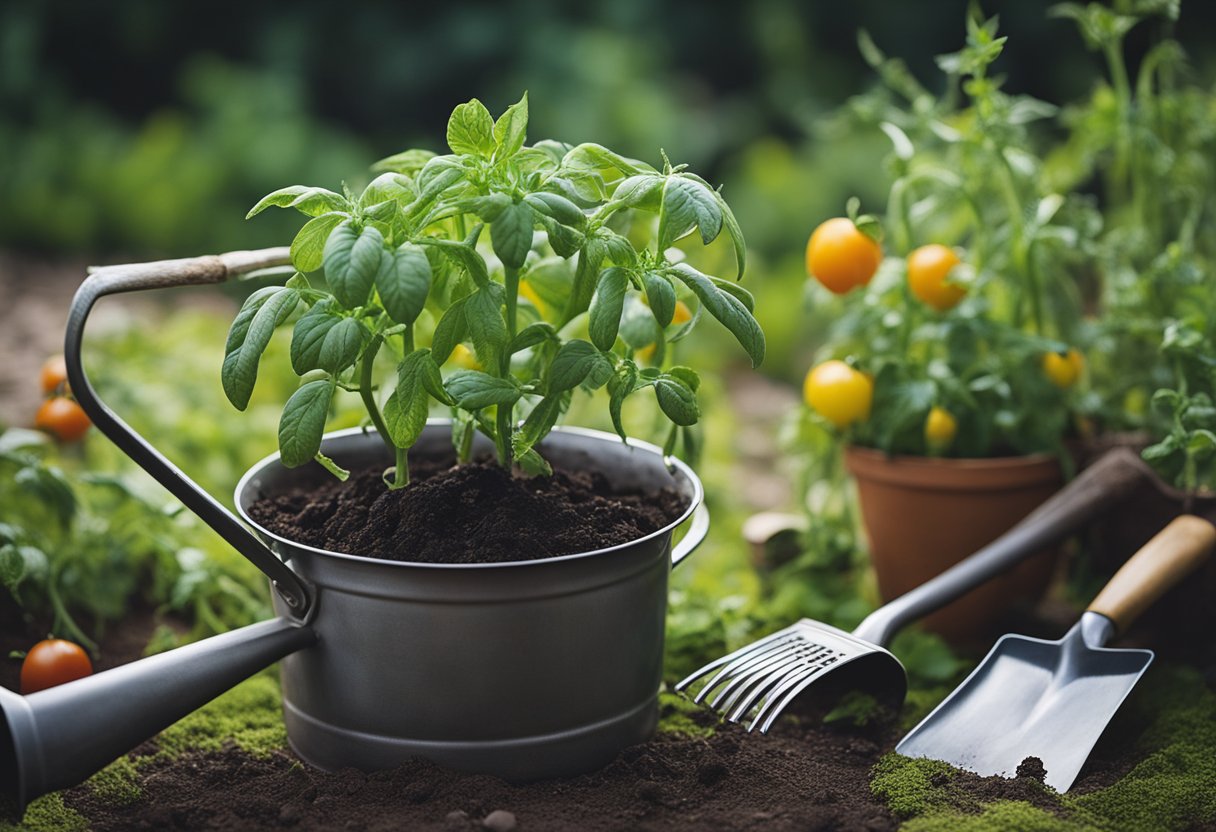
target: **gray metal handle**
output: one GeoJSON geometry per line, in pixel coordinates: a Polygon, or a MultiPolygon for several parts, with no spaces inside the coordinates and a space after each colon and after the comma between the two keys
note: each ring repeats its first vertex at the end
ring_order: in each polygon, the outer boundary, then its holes
{"type": "Polygon", "coordinates": [[[1127,498],[1151,477],[1151,472],[1134,452],[1127,448],[1117,448],[1110,451],[1002,536],[931,580],[871,613],[854,631],[854,635],[884,647],[903,626],[941,607],[995,576],[1012,568],[1033,554],[1059,542],[1127,498]]]}
{"type": "Polygon", "coordinates": [[[691,520],[691,525],[683,538],[672,548],[671,557],[673,569],[691,554],[707,537],[710,526],[710,515],[705,505],[702,501],[694,510],[691,520]]]}
{"type": "Polygon", "coordinates": [[[231,278],[290,263],[289,248],[281,247],[255,251],[242,251],[204,257],[95,268],[77,291],[70,310],[66,329],[64,355],[71,392],[99,430],[266,575],[296,618],[304,618],[314,602],[311,588],[243,525],[239,519],[154,448],[100,400],[82,368],[81,353],[85,323],[97,299],[108,295],[149,289],[221,283],[231,278]]]}

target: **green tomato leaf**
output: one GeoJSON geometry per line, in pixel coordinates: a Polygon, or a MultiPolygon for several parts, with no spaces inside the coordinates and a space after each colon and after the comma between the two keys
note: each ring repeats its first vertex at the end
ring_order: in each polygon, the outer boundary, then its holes
{"type": "Polygon", "coordinates": [[[353,309],[366,305],[385,254],[383,235],[373,226],[364,227],[361,232],[357,231],[351,221],[347,220],[338,225],[330,235],[323,250],[323,266],[329,286],[339,303],[347,309],[353,309]]]}
{"type": "Polygon", "coordinates": [[[419,190],[419,198],[426,202],[432,201],[442,193],[466,177],[466,172],[458,157],[447,155],[434,157],[427,162],[417,177],[417,186],[419,190]]]}
{"type": "Polygon", "coordinates": [[[493,137],[495,144],[494,157],[496,161],[509,157],[517,153],[524,144],[529,115],[528,110],[528,95],[526,90],[519,102],[512,105],[502,114],[493,127],[493,137]]]}
{"type": "Polygon", "coordinates": [[[517,269],[522,267],[532,246],[534,217],[532,208],[522,203],[516,203],[504,209],[501,213],[491,224],[491,241],[494,252],[507,267],[517,269]]]}
{"type": "Polygon", "coordinates": [[[626,360],[622,362],[608,383],[609,403],[609,411],[614,429],[623,441],[627,441],[628,437],[623,426],[622,415],[622,409],[624,401],[636,389],[638,378],[638,367],[634,362],[626,360]]]}
{"type": "Polygon", "coordinates": [[[447,391],[462,409],[475,410],[494,405],[512,406],[521,397],[521,391],[513,379],[496,377],[480,371],[472,370],[461,370],[449,375],[445,384],[447,391]]]}
{"type": "Polygon", "coordinates": [[[626,177],[644,173],[658,173],[653,168],[640,161],[626,158],[600,145],[592,143],[585,143],[576,146],[568,151],[562,161],[561,168],[565,170],[578,171],[597,171],[607,169],[615,170],[626,177]]]}
{"type": "Polygon", "coordinates": [[[612,364],[593,344],[582,340],[571,340],[562,345],[549,367],[548,394],[551,395],[575,388],[594,373],[599,373],[606,367],[610,374],[612,370],[612,364]]]}
{"type": "Polygon", "coordinates": [[[489,273],[485,261],[473,245],[462,241],[456,241],[433,237],[425,237],[418,240],[420,244],[436,248],[448,258],[448,260],[467,272],[472,279],[479,287],[483,287],[490,283],[489,273]]]}
{"type": "Polygon", "coordinates": [[[296,185],[280,189],[262,198],[248,213],[246,219],[250,219],[270,207],[293,207],[305,215],[314,217],[333,211],[349,212],[353,207],[345,196],[320,188],[296,185]]]}
{"type": "Polygon", "coordinates": [[[515,464],[526,474],[533,477],[542,476],[550,476],[552,473],[552,466],[534,449],[530,449],[525,453],[517,455],[515,459],[515,464]]]}
{"type": "Polygon", "coordinates": [[[467,297],[453,303],[444,313],[436,327],[432,342],[431,350],[435,361],[440,364],[447,360],[456,346],[466,338],[468,329],[464,312],[467,297]]]}
{"type": "Polygon", "coordinates": [[[332,212],[312,218],[299,231],[291,244],[290,253],[292,264],[301,272],[311,272],[321,268],[324,246],[334,228],[350,215],[344,213],[332,212]]]}
{"type": "Polygon", "coordinates": [[[578,206],[571,200],[558,194],[546,192],[536,192],[525,195],[524,202],[541,214],[551,218],[564,225],[579,228],[585,227],[586,217],[578,206]]]}
{"type": "Polygon", "coordinates": [[[452,400],[443,388],[440,372],[428,349],[418,349],[406,356],[398,367],[398,380],[396,388],[387,401],[383,413],[390,440],[398,448],[409,448],[416,442],[425,426],[429,410],[429,398],[433,396],[445,404],[451,404],[452,400]]]}
{"type": "Polygon", "coordinates": [[[653,174],[642,174],[629,177],[621,181],[614,190],[612,196],[613,200],[621,203],[628,207],[632,207],[657,213],[661,203],[663,186],[665,181],[664,177],[653,174]]]}
{"type": "Polygon", "coordinates": [[[301,316],[294,326],[290,351],[290,358],[293,370],[300,376],[321,367],[320,361],[321,349],[329,332],[343,319],[334,309],[334,300],[326,297],[311,308],[308,312],[301,316]]]}
{"type": "Polygon", "coordinates": [[[302,385],[288,400],[281,416],[278,435],[281,459],[285,467],[298,467],[312,460],[319,451],[326,421],[335,388],[333,380],[315,380],[302,385]]]}
{"type": "Polygon", "coordinates": [[[696,294],[704,308],[730,331],[744,348],[751,359],[753,367],[757,366],[763,361],[765,352],[765,337],[759,325],[745,304],[732,294],[724,292],[709,278],[685,263],[672,266],[668,273],[682,281],[696,294]]]}
{"type": "Polygon", "coordinates": [[[381,262],[381,266],[375,278],[375,286],[385,310],[396,323],[413,324],[421,312],[426,302],[432,279],[431,266],[423,247],[407,242],[391,253],[386,253],[381,262]]]}
{"type": "Polygon", "coordinates": [[[380,175],[367,186],[359,198],[359,206],[365,209],[391,201],[406,205],[413,201],[416,195],[412,180],[407,176],[394,172],[388,172],[380,175]]]}
{"type": "Polygon", "coordinates": [[[713,193],[717,202],[722,215],[723,223],[733,246],[737,267],[736,280],[742,280],[746,267],[746,245],[742,230],[734,214],[719,192],[715,190],[713,193]]]}
{"type": "Polygon", "coordinates": [[[256,382],[260,358],[268,345],[275,328],[285,322],[295,310],[300,300],[299,292],[294,289],[279,287],[265,287],[249,296],[238,313],[229,331],[221,374],[223,389],[230,402],[239,410],[245,410],[256,382]]]}
{"type": "Polygon", "coordinates": [[[677,175],[667,177],[663,191],[658,232],[660,249],[665,249],[686,234],[695,226],[700,230],[702,241],[707,244],[713,241],[722,229],[723,215],[713,191],[697,181],[677,175]]]}
{"type": "Polygon", "coordinates": [[[494,123],[492,116],[486,108],[478,99],[475,98],[456,107],[448,121],[446,133],[447,143],[454,153],[476,155],[489,157],[495,148],[494,123]]]}
{"type": "Polygon", "coordinates": [[[529,325],[519,332],[509,344],[507,350],[511,355],[545,342],[558,339],[555,328],[549,323],[541,321],[529,325]]]}
{"type": "Polygon", "coordinates": [[[371,333],[363,322],[354,318],[347,317],[340,320],[326,333],[319,350],[317,366],[335,376],[354,364],[371,337],[371,333]]]}
{"type": "Polygon", "coordinates": [[[508,333],[503,312],[504,290],[500,284],[491,283],[471,294],[464,305],[465,324],[479,361],[485,366],[489,367],[497,365],[507,345],[508,333]]]}
{"type": "Polygon", "coordinates": [[[655,320],[662,329],[670,325],[674,317],[676,306],[676,293],[670,279],[660,273],[648,271],[642,274],[643,283],[647,299],[655,320]]]}
{"type": "Polygon", "coordinates": [[[537,218],[546,231],[548,243],[555,253],[564,259],[572,257],[582,248],[585,239],[583,234],[572,227],[561,223],[543,214],[536,214],[537,218]]]}
{"type": "Polygon", "coordinates": [[[677,425],[686,427],[695,424],[700,417],[695,392],[679,377],[669,373],[662,376],[654,382],[655,393],[659,406],[667,417],[677,425]]]}
{"type": "Polygon", "coordinates": [[[549,395],[536,405],[518,430],[512,435],[512,445],[515,456],[523,456],[548,435],[568,405],[570,398],[569,392],[549,395]]]}
{"type": "Polygon", "coordinates": [[[607,351],[611,349],[616,340],[623,311],[625,294],[630,284],[628,273],[624,269],[617,267],[610,267],[601,272],[590,306],[589,332],[592,343],[601,350],[607,351]]]}
{"type": "Polygon", "coordinates": [[[709,276],[709,278],[719,290],[733,296],[745,306],[749,312],[754,312],[755,302],[753,295],[747,290],[736,283],[724,280],[720,278],[709,276]]]}
{"type": "Polygon", "coordinates": [[[414,178],[436,154],[432,151],[419,149],[410,149],[382,159],[373,164],[371,170],[375,172],[395,172],[414,178]]]}

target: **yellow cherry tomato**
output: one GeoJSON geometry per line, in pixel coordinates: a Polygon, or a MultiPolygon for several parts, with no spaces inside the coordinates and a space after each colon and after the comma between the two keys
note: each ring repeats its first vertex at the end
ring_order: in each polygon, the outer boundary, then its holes
{"type": "Polygon", "coordinates": [[[1053,352],[1044,355],[1042,361],[1043,371],[1052,383],[1063,390],[1072,386],[1079,380],[1084,368],[1084,358],[1080,352],[1074,348],[1063,355],[1053,352]]]}
{"type": "Polygon", "coordinates": [[[864,233],[848,218],[838,217],[825,221],[816,228],[809,239],[806,250],[806,266],[808,273],[833,293],[844,294],[856,287],[868,284],[878,268],[882,258],[881,248],[876,241],[864,233]]]}
{"type": "Polygon", "coordinates": [[[689,307],[682,301],[677,300],[676,303],[671,325],[678,325],[683,324],[691,320],[693,316],[689,307]]]}
{"type": "Polygon", "coordinates": [[[648,364],[652,363],[657,353],[657,344],[652,342],[635,350],[634,355],[635,360],[648,364]]]}
{"type": "Polygon", "coordinates": [[[946,281],[950,271],[961,262],[956,253],[948,247],[940,244],[930,244],[916,249],[907,256],[907,276],[910,290],[920,301],[939,311],[945,311],[957,305],[966,294],[966,288],[946,281]]]}
{"type": "Polygon", "coordinates": [[[544,312],[547,307],[533,287],[525,280],[520,280],[519,287],[519,296],[527,300],[539,311],[544,312]]]}
{"type": "Polygon", "coordinates": [[[476,370],[481,370],[482,366],[474,354],[468,347],[463,344],[457,344],[450,356],[447,363],[454,365],[463,369],[476,370]]]}
{"type": "Polygon", "coordinates": [[[943,450],[951,444],[957,432],[957,421],[953,415],[941,407],[933,406],[930,411],[925,422],[924,433],[927,446],[932,450],[943,450]]]}
{"type": "Polygon", "coordinates": [[[870,377],[839,360],[831,360],[820,364],[811,370],[806,377],[803,390],[806,403],[821,416],[838,428],[842,429],[869,418],[873,397],[873,382],[870,377]]]}

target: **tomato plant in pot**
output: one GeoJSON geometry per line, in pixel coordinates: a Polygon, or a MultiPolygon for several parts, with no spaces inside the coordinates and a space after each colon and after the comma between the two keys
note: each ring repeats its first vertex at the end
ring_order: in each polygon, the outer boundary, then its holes
{"type": "MultiPolygon", "coordinates": [[[[1084,360],[1078,348],[1080,306],[1074,276],[1083,262],[1079,253],[1093,232],[1092,211],[1083,201],[1047,191],[1026,124],[1055,112],[1048,104],[1005,93],[987,70],[1004,45],[994,22],[972,18],[963,50],[937,60],[948,76],[946,97],[936,100],[863,36],[863,51],[893,88],[872,94],[858,111],[870,114],[892,141],[894,178],[883,223],[851,202],[848,216],[826,221],[811,235],[806,252],[809,275],[840,298],[841,311],[820,361],[807,375],[803,391],[809,417],[839,437],[845,448],[842,462],[854,477],[881,594],[888,600],[909,591],[1006,531],[1060,486],[1065,437],[1074,430],[1071,407],[1084,378],[1084,360]],[[891,93],[907,96],[907,109],[893,103],[891,93]]],[[[927,618],[926,626],[954,638],[976,635],[1014,600],[1040,594],[1050,576],[1053,554],[1048,551],[927,618]]]]}
{"type": "Polygon", "coordinates": [[[746,256],[740,228],[718,191],[681,165],[652,167],[593,144],[525,143],[527,97],[495,119],[476,99],[456,108],[447,127],[450,155],[411,150],[380,162],[383,172],[359,195],[301,186],[276,191],[253,208],[294,207],[310,217],[290,248],[98,270],[81,286],[70,317],[65,350],[70,385],[95,425],[272,578],[279,618],[54,689],[52,699],[0,696],[13,735],[0,766],[17,769],[17,802],[66,783],[265,664],[286,655],[281,676],[289,740],[303,758],[323,768],[381,768],[414,756],[519,780],[576,773],[604,764],[622,747],[645,738],[656,725],[668,573],[708,532],[700,481],[673,453],[698,419],[695,370],[661,364],[667,342],[681,337],[707,313],[727,327],[756,365],[764,358],[764,337],[751,312],[752,297],[734,282],[702,274],[672,248],[694,232],[707,245],[721,235],[732,244],[741,278],[746,256]],[[286,285],[257,289],[240,309],[229,334],[221,379],[231,401],[243,409],[253,392],[259,359],[274,328],[294,322],[291,358],[302,384],[283,407],[278,452],[250,470],[237,487],[237,508],[262,536],[259,540],[98,401],[79,362],[83,325],[94,302],[103,295],[158,286],[211,283],[290,264],[286,285]],[[56,743],[39,739],[37,725],[107,695],[107,736],[71,760],[56,743]],[[625,398],[648,388],[671,423],[664,449],[628,439],[621,415],[625,398]],[[579,388],[606,388],[615,435],[554,426],[579,388]],[[324,436],[332,398],[341,390],[360,395],[369,425],[324,436]],[[349,512],[320,538],[288,537],[275,512],[309,531],[308,514],[349,512]],[[466,366],[444,373],[440,365],[466,341],[466,366]],[[526,535],[532,523],[549,523],[549,540],[526,535]],[[432,406],[450,408],[451,419],[427,421],[432,406]],[[387,381],[378,377],[380,355],[392,355],[387,381]],[[364,547],[366,528],[383,533],[378,546],[364,547]],[[646,367],[634,360],[636,348],[652,345],[646,367]],[[673,531],[691,518],[686,536],[672,547],[673,531]],[[322,270],[326,288],[315,287],[305,274],[322,270]],[[427,520],[393,536],[412,514],[427,520]],[[496,497],[521,516],[497,512],[496,497]]]}

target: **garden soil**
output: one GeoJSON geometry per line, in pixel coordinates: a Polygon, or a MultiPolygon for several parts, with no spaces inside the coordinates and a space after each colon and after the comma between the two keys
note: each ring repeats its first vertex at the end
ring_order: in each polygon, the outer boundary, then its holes
{"type": "MultiPolygon", "coordinates": [[[[142,798],[123,807],[108,803],[84,786],[66,793],[65,804],[90,820],[94,830],[274,829],[319,830],[577,830],[893,830],[899,821],[870,790],[870,771],[897,738],[894,733],[866,736],[801,725],[788,719],[769,736],[751,735],[730,725],[709,736],[665,735],[625,750],[605,770],[577,778],[514,786],[490,777],[453,773],[421,760],[370,775],[351,769],[329,774],[309,768],[284,751],[259,758],[233,748],[218,752],[189,754],[141,770],[142,798]]],[[[1050,812],[1059,809],[1058,799],[1033,775],[1007,780],[958,773],[950,777],[951,798],[962,808],[998,800],[1021,800],[1050,812]]],[[[712,721],[707,712],[694,718],[712,721]]]]}
{"type": "Polygon", "coordinates": [[[258,501],[250,507],[251,517],[275,534],[315,547],[390,560],[442,563],[490,563],[540,559],[597,550],[634,541],[660,529],[677,519],[687,507],[687,500],[672,488],[652,493],[616,492],[599,472],[557,470],[552,477],[527,477],[511,474],[489,460],[460,465],[423,460],[412,465],[410,485],[391,492],[383,485],[381,468],[355,471],[345,483],[333,479],[316,488],[258,501]]]}

